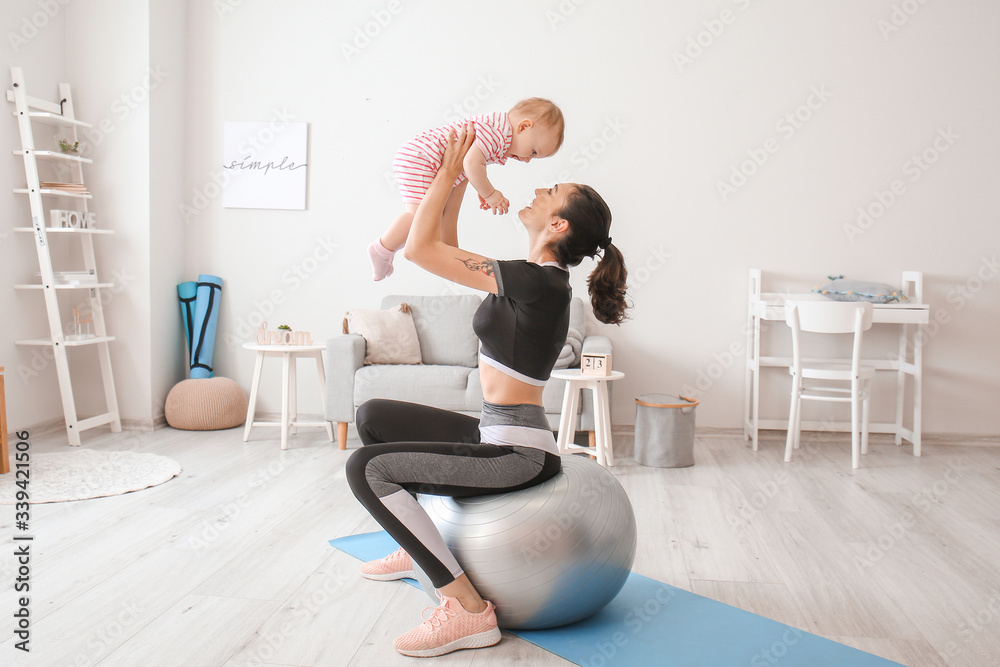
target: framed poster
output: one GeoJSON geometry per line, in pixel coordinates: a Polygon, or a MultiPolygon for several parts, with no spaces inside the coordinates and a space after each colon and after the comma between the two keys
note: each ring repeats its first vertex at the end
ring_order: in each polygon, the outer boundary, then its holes
{"type": "Polygon", "coordinates": [[[244,122],[228,121],[224,128],[224,167],[223,208],[306,210],[307,167],[307,122],[244,122]]]}

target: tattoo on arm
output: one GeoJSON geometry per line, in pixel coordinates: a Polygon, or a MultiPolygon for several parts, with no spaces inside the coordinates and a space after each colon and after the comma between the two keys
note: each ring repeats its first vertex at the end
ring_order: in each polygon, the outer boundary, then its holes
{"type": "Polygon", "coordinates": [[[493,266],[491,261],[478,261],[470,258],[468,259],[458,259],[471,271],[479,271],[488,276],[494,276],[493,266]]]}

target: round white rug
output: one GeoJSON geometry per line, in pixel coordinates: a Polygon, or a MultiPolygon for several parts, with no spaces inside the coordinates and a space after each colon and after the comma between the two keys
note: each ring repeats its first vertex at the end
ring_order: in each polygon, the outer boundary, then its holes
{"type": "MultiPolygon", "coordinates": [[[[162,484],[180,473],[182,469],[179,463],[167,457],[153,454],[121,451],[105,451],[75,448],[71,451],[34,454],[30,455],[28,486],[30,504],[63,502],[118,495],[162,484]]],[[[0,504],[11,505],[16,503],[16,492],[22,489],[16,484],[18,480],[16,462],[11,461],[11,473],[0,475],[0,504]]]]}

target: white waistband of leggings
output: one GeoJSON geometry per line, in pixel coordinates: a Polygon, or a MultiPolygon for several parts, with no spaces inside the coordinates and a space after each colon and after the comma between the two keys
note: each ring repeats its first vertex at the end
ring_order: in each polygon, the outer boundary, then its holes
{"type": "Polygon", "coordinates": [[[558,455],[558,447],[554,436],[551,430],[521,426],[507,425],[491,425],[487,426],[480,426],[481,443],[505,446],[529,447],[558,455]]]}

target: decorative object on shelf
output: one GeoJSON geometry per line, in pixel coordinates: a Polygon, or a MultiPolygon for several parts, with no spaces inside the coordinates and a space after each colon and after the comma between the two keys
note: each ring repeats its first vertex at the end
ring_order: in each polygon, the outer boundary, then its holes
{"type": "Polygon", "coordinates": [[[610,375],[612,370],[612,354],[584,353],[581,356],[581,374],[586,375],[605,377],[610,375]]]}
{"type": "Polygon", "coordinates": [[[243,424],[247,415],[248,399],[241,387],[231,379],[223,377],[187,379],[174,386],[168,394],[164,407],[166,421],[173,428],[183,430],[216,430],[234,428],[243,424]]]}
{"type": "Polygon", "coordinates": [[[96,228],[96,213],[84,211],[70,210],[50,209],[50,223],[53,228],[72,228],[87,229],[96,228]]]}
{"type": "Polygon", "coordinates": [[[40,188],[48,190],[58,190],[73,195],[88,195],[90,194],[85,185],[81,183],[47,182],[43,181],[40,184],[40,188]]]}
{"type": "Polygon", "coordinates": [[[92,233],[53,233],[58,232],[85,232],[92,227],[95,219],[82,204],[82,211],[51,211],[52,197],[84,199],[92,199],[84,183],[84,167],[94,161],[79,156],[78,131],[92,126],[75,118],[72,92],[68,84],[59,83],[55,102],[27,94],[22,69],[13,66],[10,70],[11,84],[6,96],[13,105],[21,143],[20,150],[14,151],[23,157],[25,186],[13,188],[14,193],[26,196],[30,210],[31,225],[13,229],[31,233],[37,255],[40,280],[39,284],[15,287],[32,289],[42,295],[49,328],[48,335],[16,340],[14,344],[48,348],[47,358],[52,360],[57,375],[68,442],[72,446],[80,446],[82,431],[107,425],[114,433],[121,432],[121,421],[111,363],[109,343],[116,339],[105,330],[102,287],[108,287],[97,278],[97,262],[92,233]],[[67,349],[97,347],[99,371],[85,378],[92,381],[98,374],[102,385],[100,389],[91,382],[74,381],[67,349]],[[79,288],[86,294],[79,308],[89,313],[85,319],[75,308],[75,332],[69,336],[63,331],[66,314],[57,297],[57,292],[79,288]],[[35,142],[35,124],[57,126],[60,152],[39,149],[35,142]],[[97,414],[90,407],[86,419],[77,414],[74,390],[105,398],[106,410],[97,414]],[[53,256],[59,259],[81,253],[86,271],[55,271],[53,265],[53,256]],[[58,182],[42,182],[39,178],[39,160],[54,160],[58,182]],[[51,248],[63,242],[51,240],[59,237],[79,243],[79,249],[51,248]],[[46,227],[46,222],[52,220],[52,227],[46,227]]]}
{"type": "Polygon", "coordinates": [[[58,139],[57,141],[61,152],[66,154],[77,155],[79,154],[79,142],[74,140],[66,139],[58,139]]]}
{"type": "Polygon", "coordinates": [[[74,333],[66,336],[68,340],[85,340],[95,337],[91,330],[90,325],[93,320],[93,314],[92,312],[85,317],[75,305],[73,308],[74,324],[74,333]],[[86,325],[86,331],[82,325],[86,325]]]}
{"type": "Polygon", "coordinates": [[[313,343],[310,332],[300,331],[294,331],[287,325],[283,325],[279,326],[277,331],[268,331],[267,326],[267,322],[263,322],[255,333],[254,340],[257,344],[264,345],[312,345],[313,343]]]}
{"type": "MultiPolygon", "coordinates": [[[[87,270],[83,271],[53,271],[53,281],[55,285],[62,285],[85,286],[97,285],[97,278],[94,270],[87,270]]],[[[36,276],[40,277],[41,273],[36,273],[36,276]]]]}
{"type": "Polygon", "coordinates": [[[284,122],[279,125],[272,122],[226,122],[224,128],[223,167],[226,179],[223,189],[223,208],[306,210],[307,163],[307,122],[284,122]]]}

